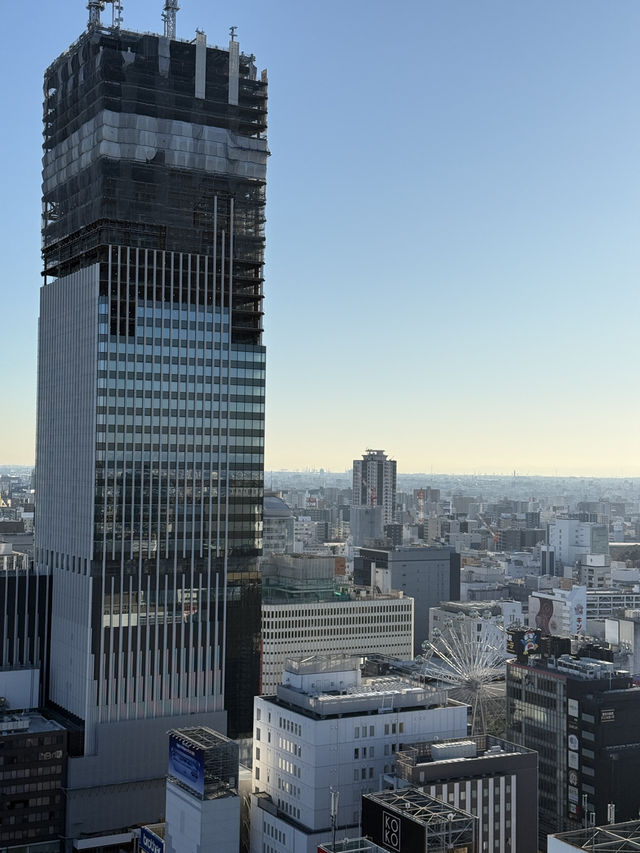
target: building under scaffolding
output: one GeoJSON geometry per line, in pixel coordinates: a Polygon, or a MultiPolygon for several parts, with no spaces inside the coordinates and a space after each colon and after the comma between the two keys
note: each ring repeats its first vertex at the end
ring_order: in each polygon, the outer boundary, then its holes
{"type": "Polygon", "coordinates": [[[68,836],[157,820],[164,796],[163,744],[167,729],[194,724],[226,729],[233,736],[252,730],[253,698],[259,683],[260,581],[257,563],[262,544],[265,354],[262,337],[267,81],[232,34],[227,50],[209,45],[202,31],[186,42],[175,37],[176,0],[164,2],[165,35],[131,32],[122,27],[122,3],[114,0],[111,27],[101,22],[104,0],[89,0],[89,28],[44,72],[43,265],[40,316],[37,462],[38,492],[35,559],[39,573],[53,576],[49,701],[84,728],[83,755],[71,760],[67,798],[68,836]]]}

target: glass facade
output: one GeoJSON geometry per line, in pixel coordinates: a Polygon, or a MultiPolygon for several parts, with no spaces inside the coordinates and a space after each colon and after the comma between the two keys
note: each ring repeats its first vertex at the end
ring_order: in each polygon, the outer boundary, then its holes
{"type": "Polygon", "coordinates": [[[261,343],[264,221],[266,78],[257,79],[252,57],[205,46],[98,28],[82,36],[45,74],[45,150],[43,174],[43,237],[45,272],[41,309],[37,467],[39,492],[36,551],[40,567],[53,574],[51,700],[87,724],[221,709],[226,695],[230,735],[251,729],[252,698],[258,687],[260,586],[256,563],[262,547],[265,351],[261,343]]]}

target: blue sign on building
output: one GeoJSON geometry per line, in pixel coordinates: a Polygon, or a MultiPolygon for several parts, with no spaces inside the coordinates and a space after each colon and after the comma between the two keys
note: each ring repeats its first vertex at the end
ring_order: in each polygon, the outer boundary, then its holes
{"type": "Polygon", "coordinates": [[[169,741],[169,763],[168,774],[200,795],[204,796],[204,755],[202,750],[187,745],[171,733],[169,741]]]}
{"type": "Polygon", "coordinates": [[[147,827],[142,827],[141,830],[139,846],[142,851],[143,849],[147,853],[164,853],[164,841],[147,827]]]}

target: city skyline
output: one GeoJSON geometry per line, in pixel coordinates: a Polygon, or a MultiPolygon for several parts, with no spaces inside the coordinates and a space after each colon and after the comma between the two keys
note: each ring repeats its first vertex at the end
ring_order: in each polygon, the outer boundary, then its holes
{"type": "MultiPolygon", "coordinates": [[[[202,26],[210,43],[226,44],[230,24],[268,68],[274,94],[270,107],[266,335],[268,350],[266,470],[316,468],[341,471],[368,446],[383,447],[403,471],[474,472],[636,476],[632,424],[639,407],[628,399],[638,355],[634,324],[639,256],[633,228],[640,180],[634,170],[634,142],[640,124],[634,88],[640,66],[634,43],[640,12],[630,1],[605,8],[593,2],[541,3],[528,7],[488,1],[480,6],[408,2],[393,12],[382,3],[302,9],[287,1],[270,10],[256,3],[222,5],[213,12],[196,0],[181,4],[177,35],[188,40],[202,26]]],[[[13,201],[3,211],[3,306],[11,308],[11,326],[4,329],[5,359],[3,390],[11,405],[0,434],[0,463],[32,464],[34,456],[37,298],[39,278],[39,140],[44,59],[58,54],[86,26],[85,2],[39,8],[36,17],[15,5],[7,10],[6,26],[14,35],[2,57],[5,79],[19,80],[4,92],[13,130],[3,138],[7,196],[13,201]]],[[[124,29],[161,29],[160,0],[126,0],[124,29]]]]}

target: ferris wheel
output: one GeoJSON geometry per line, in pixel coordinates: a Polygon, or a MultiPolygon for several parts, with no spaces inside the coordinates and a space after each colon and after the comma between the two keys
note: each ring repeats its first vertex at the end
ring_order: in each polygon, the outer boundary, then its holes
{"type": "Polygon", "coordinates": [[[449,696],[470,706],[471,710],[471,733],[475,735],[484,733],[503,734],[505,725],[505,651],[487,639],[477,641],[475,637],[466,637],[452,619],[443,624],[445,630],[435,629],[431,639],[422,643],[423,655],[418,659],[421,665],[421,675],[425,678],[436,682],[447,691],[449,696]]]}

